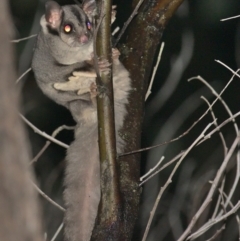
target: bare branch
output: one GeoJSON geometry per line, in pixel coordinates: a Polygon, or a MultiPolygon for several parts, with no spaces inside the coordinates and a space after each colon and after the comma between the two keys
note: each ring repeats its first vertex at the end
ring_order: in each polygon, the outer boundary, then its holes
{"type": "MultiPolygon", "coordinates": [[[[50,141],[46,141],[45,145],[43,147],[39,152],[31,161],[29,165],[31,165],[39,159],[40,157],[45,151],[52,142],[50,141]]],[[[75,125],[74,127],[64,125],[59,127],[52,133],[52,135],[50,136],[54,137],[60,132],[65,129],[68,130],[73,130],[75,129],[75,125]]]]}
{"type": "Polygon", "coordinates": [[[158,68],[161,58],[163,50],[165,44],[164,41],[161,45],[158,56],[156,64],[154,67],[152,76],[150,82],[148,89],[145,96],[145,101],[146,101],[151,93],[152,85],[155,78],[156,72],[158,68]]]}
{"type": "Polygon", "coordinates": [[[222,19],[219,21],[225,21],[233,19],[238,18],[240,17],[240,15],[236,15],[238,16],[229,17],[229,18],[222,19]]]}
{"type": "MultiPolygon", "coordinates": [[[[198,219],[201,215],[205,209],[212,200],[212,197],[218,185],[220,179],[225,170],[228,163],[235,149],[238,144],[239,140],[239,135],[234,141],[227,155],[224,160],[215,177],[211,187],[206,198],[197,212],[192,219],[186,230],[184,232],[177,241],[181,241],[185,240],[188,235],[191,231],[198,219]]],[[[191,234],[188,239],[189,239],[193,236],[191,234]]],[[[240,203],[235,207],[237,208],[240,203]]]]}
{"type": "Polygon", "coordinates": [[[59,227],[51,240],[51,241],[55,241],[58,235],[63,228],[64,224],[62,222],[59,227]]]}
{"type": "Polygon", "coordinates": [[[163,193],[171,182],[172,182],[172,178],[175,173],[182,162],[183,160],[192,149],[204,136],[206,131],[210,128],[213,123],[211,123],[207,125],[207,126],[200,135],[191,145],[184,153],[180,159],[175,166],[169,177],[163,187],[162,186],[155,202],[148,221],[147,226],[145,230],[144,235],[142,241],[145,241],[147,237],[151,224],[157,208],[159,202],[163,193]]]}
{"type": "Polygon", "coordinates": [[[33,186],[38,192],[40,194],[47,200],[52,204],[62,211],[65,212],[66,210],[54,201],[41,190],[36,184],[31,181],[31,182],[33,186]]]}
{"type": "Polygon", "coordinates": [[[148,176],[155,170],[156,170],[157,167],[161,164],[165,157],[163,156],[162,156],[158,163],[145,174],[141,177],[140,176],[140,181],[144,181],[142,180],[144,179],[148,176]]]}
{"type": "Polygon", "coordinates": [[[22,41],[27,40],[29,39],[37,36],[37,34],[32,34],[34,35],[31,35],[27,37],[15,40],[11,40],[11,43],[18,43],[22,41]]]}
{"type": "Polygon", "coordinates": [[[56,139],[49,135],[44,132],[40,131],[39,129],[26,119],[23,115],[19,114],[23,121],[30,127],[38,134],[55,143],[67,149],[70,146],[68,145],[67,145],[64,143],[56,139]]]}
{"type": "Polygon", "coordinates": [[[16,81],[16,84],[18,84],[21,79],[28,73],[31,71],[31,68],[27,69],[16,81]]]}
{"type": "Polygon", "coordinates": [[[115,47],[118,43],[120,39],[126,30],[128,26],[131,22],[135,15],[137,15],[139,9],[144,0],[139,0],[139,1],[134,10],[128,19],[124,24],[124,25],[119,34],[116,40],[115,45],[115,47]]]}
{"type": "Polygon", "coordinates": [[[153,177],[167,167],[176,161],[180,158],[181,158],[182,154],[183,156],[185,151],[182,152],[176,156],[168,162],[167,163],[163,165],[163,167],[158,170],[143,181],[139,184],[139,186],[143,186],[142,185],[153,177]]]}

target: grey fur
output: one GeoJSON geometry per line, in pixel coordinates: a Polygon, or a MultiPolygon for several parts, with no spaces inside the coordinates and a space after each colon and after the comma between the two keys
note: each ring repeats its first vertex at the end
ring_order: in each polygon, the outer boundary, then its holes
{"type": "MultiPolygon", "coordinates": [[[[75,131],[75,140],[70,146],[67,152],[67,164],[65,178],[65,185],[64,198],[66,207],[65,222],[65,237],[66,241],[90,241],[91,235],[97,214],[98,206],[100,199],[100,172],[98,143],[97,120],[97,110],[93,100],[90,94],[90,89],[85,93],[77,94],[79,89],[70,90],[57,90],[54,86],[60,83],[64,83],[68,84],[68,80],[72,75],[73,71],[92,71],[92,67],[88,62],[93,51],[92,34],[92,30],[86,30],[85,19],[90,21],[95,13],[94,0],[85,0],[81,9],[75,5],[69,5],[61,7],[54,2],[50,2],[47,6],[46,15],[41,18],[41,30],[38,36],[37,42],[33,57],[32,66],[38,85],[47,96],[70,110],[74,119],[77,123],[75,131]],[[73,21],[78,27],[78,29],[75,36],[69,36],[61,32],[64,19],[73,21]],[[84,44],[77,41],[81,35],[87,35],[88,41],[84,44]],[[53,21],[51,16],[53,9],[56,17],[53,21]],[[73,13],[72,8],[79,12],[79,16],[73,13]]],[[[114,98],[117,150],[120,151],[124,148],[124,143],[118,133],[123,124],[124,118],[126,114],[126,107],[128,95],[131,89],[130,82],[129,73],[117,58],[113,58],[113,78],[114,98]]],[[[95,77],[78,77],[80,87],[87,84],[95,83],[95,77]]]]}

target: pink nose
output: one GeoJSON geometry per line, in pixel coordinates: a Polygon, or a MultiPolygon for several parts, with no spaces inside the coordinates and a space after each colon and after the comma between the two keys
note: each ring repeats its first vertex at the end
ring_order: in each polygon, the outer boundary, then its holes
{"type": "Polygon", "coordinates": [[[80,38],[80,43],[87,43],[89,38],[85,35],[82,35],[80,38]]]}

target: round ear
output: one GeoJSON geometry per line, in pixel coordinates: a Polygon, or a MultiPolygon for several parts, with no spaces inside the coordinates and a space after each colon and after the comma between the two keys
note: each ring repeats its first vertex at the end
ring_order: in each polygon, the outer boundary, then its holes
{"type": "Polygon", "coordinates": [[[85,13],[89,16],[95,16],[97,12],[97,8],[96,1],[94,0],[83,0],[82,4],[82,8],[85,13]]]}
{"type": "Polygon", "coordinates": [[[57,2],[53,1],[47,1],[45,5],[45,18],[48,24],[53,28],[57,28],[59,27],[61,23],[62,13],[62,9],[60,5],[57,2]]]}

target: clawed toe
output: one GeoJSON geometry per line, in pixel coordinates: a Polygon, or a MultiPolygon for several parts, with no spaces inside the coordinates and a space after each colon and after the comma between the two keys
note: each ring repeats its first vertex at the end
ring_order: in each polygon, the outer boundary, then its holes
{"type": "Polygon", "coordinates": [[[112,56],[113,60],[115,60],[119,58],[120,54],[119,50],[116,48],[112,48],[112,56]]]}

